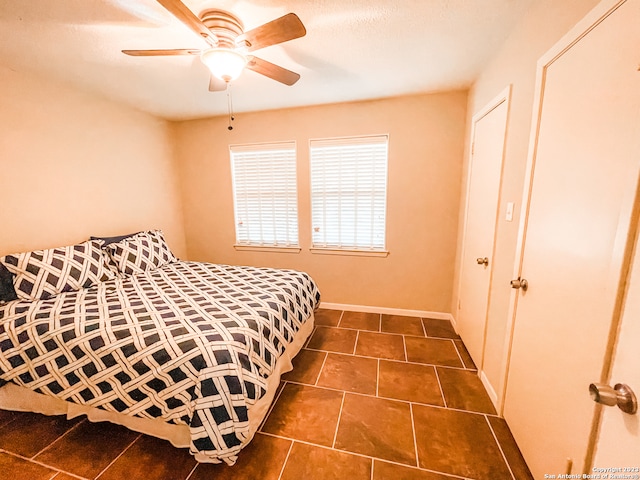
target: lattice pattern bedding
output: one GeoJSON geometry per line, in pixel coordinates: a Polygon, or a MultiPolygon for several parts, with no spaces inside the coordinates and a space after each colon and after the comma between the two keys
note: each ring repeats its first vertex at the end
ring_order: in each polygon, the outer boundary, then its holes
{"type": "Polygon", "coordinates": [[[314,282],[304,273],[288,270],[227,266],[190,262],[174,262],[146,273],[109,280],[87,288],[36,301],[13,301],[0,306],[0,378],[68,401],[145,418],[160,418],[170,423],[189,425],[191,437],[191,451],[233,464],[239,451],[248,441],[248,409],[265,393],[266,379],[273,370],[277,359],[318,304],[320,295],[314,282]]]}

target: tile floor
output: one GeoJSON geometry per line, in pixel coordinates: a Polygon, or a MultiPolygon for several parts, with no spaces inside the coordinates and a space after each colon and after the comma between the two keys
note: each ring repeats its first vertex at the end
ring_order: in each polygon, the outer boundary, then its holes
{"type": "Polygon", "coordinates": [[[133,432],[120,426],[27,413],[0,412],[0,477],[15,480],[125,479],[164,480],[246,479],[275,480],[319,479],[380,480],[443,480],[457,478],[480,480],[511,480],[532,479],[505,422],[498,417],[477,375],[476,369],[463,344],[448,321],[386,315],[320,310],[316,316],[316,329],[304,348],[294,360],[295,369],[284,376],[276,402],[255,438],[242,452],[236,466],[197,464],[185,449],[175,449],[167,442],[133,432]]]}

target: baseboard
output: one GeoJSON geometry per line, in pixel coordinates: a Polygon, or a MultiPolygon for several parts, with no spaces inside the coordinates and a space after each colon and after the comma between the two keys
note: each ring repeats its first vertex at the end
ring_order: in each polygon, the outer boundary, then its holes
{"type": "Polygon", "coordinates": [[[453,327],[455,331],[459,334],[459,332],[457,326],[456,318],[451,314],[450,315],[450,320],[453,327]]]}
{"type": "Polygon", "coordinates": [[[493,404],[497,411],[499,411],[498,404],[498,397],[494,389],[486,375],[484,371],[480,371],[479,374],[481,380],[493,404]]]}
{"type": "Polygon", "coordinates": [[[427,318],[447,320],[453,321],[453,316],[449,313],[416,310],[392,308],[384,307],[344,304],[321,302],[320,307],[321,308],[332,310],[341,310],[368,313],[395,315],[403,316],[427,318]]]}

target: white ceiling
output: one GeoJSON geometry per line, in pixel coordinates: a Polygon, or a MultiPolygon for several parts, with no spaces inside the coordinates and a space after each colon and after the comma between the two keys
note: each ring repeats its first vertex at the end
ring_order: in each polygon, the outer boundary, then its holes
{"type": "MultiPolygon", "coordinates": [[[[254,52],[257,56],[302,74],[295,86],[288,87],[248,70],[232,85],[233,110],[240,112],[368,99],[437,91],[468,88],[505,39],[515,24],[534,0],[182,0],[196,14],[211,7],[228,11],[242,19],[246,31],[288,13],[295,12],[308,30],[305,37],[254,52]]],[[[180,120],[227,113],[227,95],[223,92],[208,92],[208,72],[197,56],[169,57],[130,57],[121,53],[121,49],[205,48],[207,44],[154,0],[0,0],[0,64],[13,70],[33,72],[103,96],[164,118],[180,120]]]]}

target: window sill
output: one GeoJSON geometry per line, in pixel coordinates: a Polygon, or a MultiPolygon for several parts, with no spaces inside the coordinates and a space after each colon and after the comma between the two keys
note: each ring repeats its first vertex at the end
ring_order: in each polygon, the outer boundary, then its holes
{"type": "Polygon", "coordinates": [[[281,246],[271,246],[249,245],[240,245],[236,244],[233,248],[237,251],[253,251],[275,253],[300,253],[301,249],[299,246],[293,246],[289,247],[281,246]]]}
{"type": "Polygon", "coordinates": [[[389,251],[369,250],[343,249],[328,248],[321,248],[315,247],[310,249],[311,254],[335,255],[358,256],[383,257],[387,257],[389,255],[389,251]]]}

